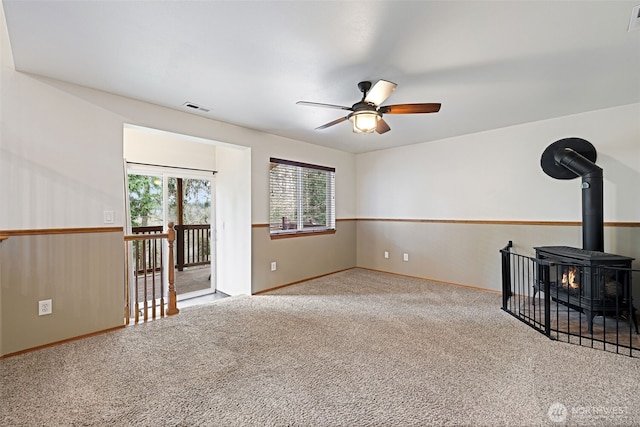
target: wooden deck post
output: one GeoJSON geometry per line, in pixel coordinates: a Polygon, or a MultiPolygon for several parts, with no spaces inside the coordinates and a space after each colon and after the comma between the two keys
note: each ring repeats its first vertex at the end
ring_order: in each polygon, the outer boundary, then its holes
{"type": "Polygon", "coordinates": [[[169,299],[167,315],[174,315],[178,313],[175,286],[175,273],[174,250],[173,248],[176,235],[173,222],[169,222],[168,227],[168,257],[169,259],[167,269],[168,267],[168,273],[169,289],[168,293],[169,299]]]}

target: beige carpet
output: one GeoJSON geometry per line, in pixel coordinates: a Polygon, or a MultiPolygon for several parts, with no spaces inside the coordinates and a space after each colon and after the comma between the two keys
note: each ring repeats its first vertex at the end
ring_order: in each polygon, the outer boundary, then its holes
{"type": "Polygon", "coordinates": [[[208,305],[183,309],[179,315],[0,361],[1,395],[0,426],[114,425],[119,426],[397,426],[463,425],[467,426],[604,425],[640,425],[640,360],[550,340],[500,310],[500,295],[359,269],[354,269],[261,295],[226,298],[208,305]]]}

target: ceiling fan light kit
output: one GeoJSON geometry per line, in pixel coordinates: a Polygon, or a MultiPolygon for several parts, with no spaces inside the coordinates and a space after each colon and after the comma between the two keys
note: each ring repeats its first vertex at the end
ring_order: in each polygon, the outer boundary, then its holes
{"type": "Polygon", "coordinates": [[[357,111],[348,115],[349,120],[353,122],[353,133],[372,133],[376,130],[378,122],[380,115],[375,111],[357,111]]]}
{"type": "Polygon", "coordinates": [[[374,131],[380,134],[386,133],[391,129],[382,117],[384,113],[391,114],[403,114],[432,113],[440,111],[441,103],[402,104],[383,106],[379,105],[386,100],[396,88],[398,84],[384,80],[379,80],[373,87],[370,81],[363,81],[357,84],[363,95],[362,100],[354,104],[350,107],[331,104],[303,101],[298,101],[297,104],[302,105],[345,110],[352,112],[346,116],[325,124],[316,128],[316,130],[324,129],[347,120],[352,122],[354,133],[373,133],[374,131]]]}

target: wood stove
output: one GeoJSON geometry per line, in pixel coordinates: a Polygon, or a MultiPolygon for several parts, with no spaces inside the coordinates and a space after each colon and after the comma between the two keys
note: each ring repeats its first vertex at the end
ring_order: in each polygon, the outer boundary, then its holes
{"type": "Polygon", "coordinates": [[[551,297],[558,302],[587,314],[589,332],[592,332],[593,317],[598,314],[615,314],[618,318],[626,306],[627,315],[632,317],[637,332],[635,310],[632,305],[630,270],[633,258],[605,253],[604,248],[603,193],[603,170],[595,164],[597,153],[595,147],[586,140],[579,138],[567,138],[556,141],[547,147],[541,156],[541,165],[544,172],[551,177],[563,180],[582,177],[582,229],[583,249],[561,246],[535,247],[537,259],[551,262],[538,267],[538,277],[535,292],[542,290],[545,282],[550,284],[551,297]]]}
{"type": "Polygon", "coordinates": [[[638,328],[636,321],[635,310],[632,305],[631,286],[631,277],[630,272],[633,258],[597,251],[593,251],[564,246],[535,247],[536,258],[546,262],[539,265],[537,273],[537,278],[534,284],[534,294],[543,290],[545,282],[549,283],[550,294],[551,299],[585,314],[588,322],[588,333],[592,333],[593,319],[597,315],[632,318],[637,334],[638,328]]]}

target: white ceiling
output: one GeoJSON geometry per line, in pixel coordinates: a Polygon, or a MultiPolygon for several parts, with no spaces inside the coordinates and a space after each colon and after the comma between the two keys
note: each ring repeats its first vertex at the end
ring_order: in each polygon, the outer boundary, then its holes
{"type": "Polygon", "coordinates": [[[277,135],[355,153],[405,145],[616,106],[640,102],[640,31],[628,31],[632,10],[639,1],[213,1],[3,0],[15,65],[17,69],[188,112],[185,102],[194,102],[212,111],[191,113],[277,135]],[[351,106],[362,97],[356,85],[360,80],[390,79],[399,86],[384,104],[441,102],[440,113],[384,116],[392,131],[385,134],[352,134],[349,121],[318,132],[313,128],[345,115],[344,111],[295,105],[300,100],[351,106]]]}

